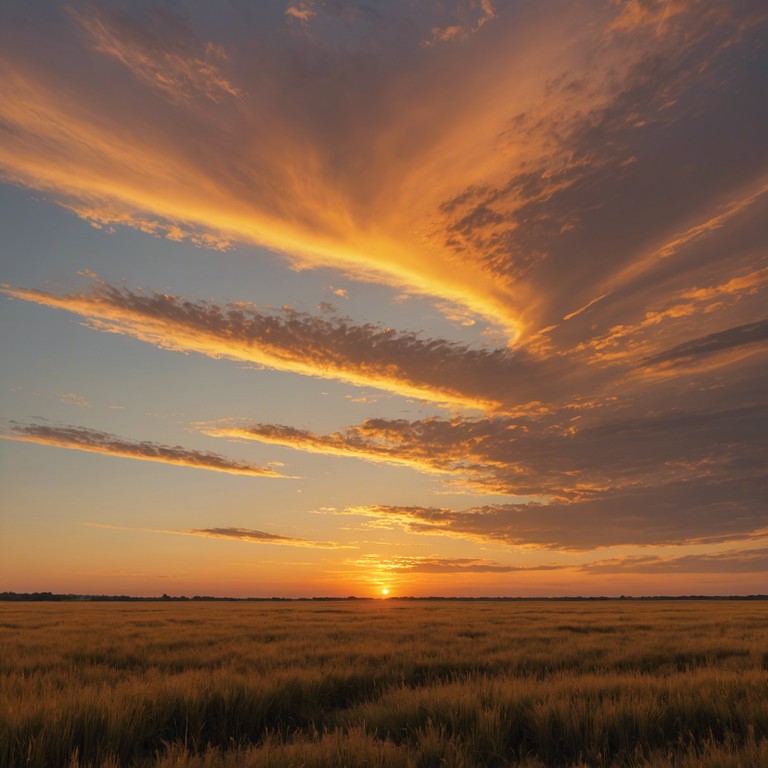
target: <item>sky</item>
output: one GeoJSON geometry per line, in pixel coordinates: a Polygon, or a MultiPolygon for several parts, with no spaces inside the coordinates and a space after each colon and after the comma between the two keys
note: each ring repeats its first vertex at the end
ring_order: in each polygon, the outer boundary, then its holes
{"type": "Polygon", "coordinates": [[[359,0],[10,2],[0,11],[0,591],[193,596],[538,596],[768,593],[768,8],[763,0],[359,0]]]}

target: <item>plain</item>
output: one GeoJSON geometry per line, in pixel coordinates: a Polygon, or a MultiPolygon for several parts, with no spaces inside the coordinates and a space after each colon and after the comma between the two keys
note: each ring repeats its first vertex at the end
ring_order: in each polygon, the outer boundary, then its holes
{"type": "Polygon", "coordinates": [[[768,766],[768,601],[504,601],[349,600],[339,601],[208,603],[0,603],[0,764],[4,766],[161,766],[165,768],[218,768],[240,766],[681,766],[768,766]]]}

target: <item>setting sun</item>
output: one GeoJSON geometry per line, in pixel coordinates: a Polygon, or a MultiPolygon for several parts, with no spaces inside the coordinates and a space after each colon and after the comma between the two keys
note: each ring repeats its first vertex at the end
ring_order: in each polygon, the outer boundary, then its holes
{"type": "Polygon", "coordinates": [[[386,597],[389,593],[389,589],[387,588],[382,588],[381,590],[381,594],[386,597]]]}

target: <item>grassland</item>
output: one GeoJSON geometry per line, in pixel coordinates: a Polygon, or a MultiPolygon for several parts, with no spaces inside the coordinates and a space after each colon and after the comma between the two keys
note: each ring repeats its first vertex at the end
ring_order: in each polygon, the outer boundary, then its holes
{"type": "Polygon", "coordinates": [[[237,766],[591,766],[768,767],[768,602],[687,602],[525,603],[363,601],[295,603],[112,604],[50,603],[0,604],[0,766],[161,766],[165,768],[233,768],[237,766]]]}

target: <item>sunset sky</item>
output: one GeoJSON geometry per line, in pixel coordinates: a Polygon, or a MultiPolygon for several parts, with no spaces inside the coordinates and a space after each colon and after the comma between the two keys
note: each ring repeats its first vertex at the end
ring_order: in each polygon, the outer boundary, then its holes
{"type": "Polygon", "coordinates": [[[768,591],[768,7],[764,0],[436,0],[389,2],[343,0],[11,2],[0,10],[0,590],[155,595],[309,596],[490,595],[748,594],[768,591]]]}

